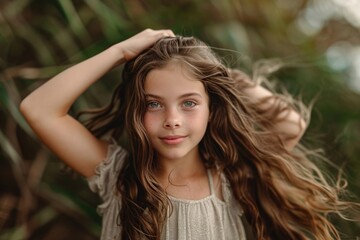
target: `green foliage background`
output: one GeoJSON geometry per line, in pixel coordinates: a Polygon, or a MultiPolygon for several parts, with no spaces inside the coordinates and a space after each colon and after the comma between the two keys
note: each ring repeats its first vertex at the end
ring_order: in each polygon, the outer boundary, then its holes
{"type": "MultiPolygon", "coordinates": [[[[359,88],[355,88],[354,81],[360,82],[360,76],[356,79],[352,73],[354,64],[349,57],[360,45],[359,23],[340,15],[329,17],[329,3],[335,6],[340,1],[304,0],[225,0],[221,1],[209,0],[104,0],[51,0],[1,0],[0,5],[0,210],[0,239],[98,239],[100,231],[100,219],[94,210],[99,199],[87,189],[86,182],[82,178],[60,170],[61,164],[37,139],[18,111],[18,106],[22,98],[63,69],[99,52],[112,44],[125,39],[146,28],[170,28],[177,34],[195,36],[215,47],[234,51],[215,49],[229,64],[250,71],[258,60],[280,58],[286,66],[272,77],[278,79],[292,94],[301,95],[306,104],[316,97],[311,124],[305,136],[306,143],[313,148],[324,148],[331,161],[343,169],[349,180],[349,188],[359,200],[360,192],[360,146],[360,99],[359,88]],[[348,49],[343,55],[334,53],[334,49],[348,49]]],[[[105,104],[114,86],[119,81],[120,69],[115,69],[87,91],[73,106],[72,112],[105,104]]],[[[360,222],[354,223],[334,220],[346,239],[355,239],[360,236],[360,222]]]]}

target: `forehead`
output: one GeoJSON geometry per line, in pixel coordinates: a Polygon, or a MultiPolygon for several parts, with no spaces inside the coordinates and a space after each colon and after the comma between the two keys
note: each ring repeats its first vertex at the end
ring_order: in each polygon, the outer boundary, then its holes
{"type": "Polygon", "coordinates": [[[145,79],[144,88],[146,94],[152,94],[162,96],[174,96],[195,92],[207,98],[207,95],[203,83],[197,79],[184,67],[180,63],[172,62],[159,69],[155,69],[149,72],[145,79]]]}

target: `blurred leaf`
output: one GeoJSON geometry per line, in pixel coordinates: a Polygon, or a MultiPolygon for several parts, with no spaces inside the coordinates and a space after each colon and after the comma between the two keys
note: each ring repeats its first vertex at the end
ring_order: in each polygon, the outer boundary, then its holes
{"type": "MultiPolygon", "coordinates": [[[[19,111],[19,109],[17,105],[15,105],[14,101],[11,99],[9,99],[8,91],[7,90],[2,82],[0,82],[0,102],[3,108],[8,110],[12,116],[16,121],[30,136],[35,137],[31,129],[28,125],[19,111]]],[[[15,95],[12,96],[15,97],[15,95]]]]}
{"type": "Polygon", "coordinates": [[[58,1],[63,9],[63,11],[70,25],[70,28],[74,34],[76,34],[79,38],[84,44],[88,43],[90,39],[90,36],[85,27],[74,6],[72,1],[70,0],[58,0],[58,1]]]}
{"type": "Polygon", "coordinates": [[[0,234],[0,240],[15,240],[26,239],[26,227],[22,225],[2,232],[0,234]]]}
{"type": "MultiPolygon", "coordinates": [[[[58,163],[56,157],[43,156],[40,162],[42,146],[28,126],[19,112],[18,105],[22,98],[41,84],[71,64],[78,62],[99,52],[116,42],[123,40],[144,28],[170,28],[180,35],[193,35],[210,44],[223,60],[230,65],[251,72],[253,63],[261,59],[281,58],[286,68],[282,69],[271,77],[284,84],[291,94],[301,94],[305,102],[309,103],[314,97],[318,96],[313,112],[311,123],[305,138],[315,143],[312,146],[325,148],[331,161],[341,166],[345,165],[350,182],[349,189],[359,196],[360,150],[358,144],[360,137],[360,113],[357,108],[360,104],[360,95],[349,88],[346,83],[350,76],[350,72],[333,70],[326,59],[326,50],[338,42],[355,48],[360,46],[359,29],[348,19],[336,18],[330,19],[330,5],[336,2],[339,6],[340,2],[333,0],[296,0],[292,1],[280,0],[226,0],[222,1],[208,0],[176,0],[172,1],[154,0],[85,0],[81,1],[65,0],[50,1],[42,0],[2,0],[0,12],[0,112],[0,135],[1,153],[10,164],[16,178],[3,180],[5,174],[0,174],[0,182],[15,181],[14,185],[20,190],[19,202],[30,201],[25,196],[28,192],[21,188],[28,183],[33,189],[36,207],[29,216],[27,224],[33,222],[42,231],[29,233],[25,226],[10,221],[1,232],[0,239],[20,239],[28,237],[38,240],[40,232],[50,231],[52,224],[57,225],[62,216],[69,216],[77,226],[76,230],[92,236],[99,236],[100,224],[95,212],[98,199],[88,189],[81,179],[69,179],[58,171],[58,163]],[[21,184],[33,175],[38,179],[21,184]],[[320,11],[326,5],[327,11],[320,11]],[[15,142],[19,142],[19,146],[15,146],[15,142]],[[41,170],[46,167],[43,175],[41,170]],[[10,133],[15,136],[5,136],[10,133]],[[21,159],[23,154],[27,159],[21,159]]],[[[85,110],[84,108],[101,106],[107,102],[115,85],[120,82],[120,68],[104,76],[103,80],[96,82],[74,105],[71,111],[85,110]]],[[[360,230],[359,224],[338,221],[336,226],[350,236],[357,236],[360,230]]],[[[18,215],[15,209],[13,218],[18,215]]],[[[355,54],[350,50],[347,55],[355,54]]]]}
{"type": "MultiPolygon", "coordinates": [[[[51,221],[57,216],[57,213],[52,207],[46,206],[44,208],[40,210],[30,219],[29,224],[31,227],[33,231],[47,224],[51,221]]],[[[0,240],[4,239],[5,240],[13,240],[26,239],[27,233],[26,229],[28,228],[27,226],[23,225],[20,226],[13,229],[10,229],[0,234],[0,240]]]]}
{"type": "Polygon", "coordinates": [[[18,174],[22,175],[22,168],[19,166],[23,163],[19,154],[8,140],[8,139],[5,135],[1,129],[0,132],[0,141],[1,147],[5,153],[9,156],[9,158],[15,169],[14,169],[18,174]]]}
{"type": "Polygon", "coordinates": [[[18,0],[14,1],[8,1],[8,3],[4,8],[2,12],[4,12],[7,17],[12,18],[17,16],[21,14],[21,13],[24,9],[24,8],[28,6],[31,1],[32,0],[18,0]]]}
{"type": "Polygon", "coordinates": [[[42,64],[47,65],[47,64],[54,65],[55,63],[55,59],[50,46],[46,40],[34,29],[29,25],[25,23],[22,24],[17,26],[16,27],[15,33],[22,39],[31,45],[35,51],[37,55],[38,59],[42,64]]]}
{"type": "Polygon", "coordinates": [[[78,44],[77,44],[75,39],[73,39],[73,33],[70,29],[65,26],[57,19],[52,17],[46,16],[45,16],[40,20],[48,22],[46,23],[48,24],[40,24],[40,26],[39,27],[43,29],[47,32],[53,37],[54,42],[56,42],[58,46],[60,46],[62,53],[64,53],[68,60],[70,58],[75,54],[73,53],[78,53],[79,49],[78,44]]]}
{"type": "Polygon", "coordinates": [[[30,223],[31,224],[33,229],[41,228],[43,226],[47,224],[55,218],[58,214],[53,208],[49,206],[46,206],[40,210],[31,218],[30,223]]]}
{"type": "Polygon", "coordinates": [[[126,28],[129,23],[124,19],[120,18],[119,14],[115,12],[106,5],[101,1],[95,0],[85,0],[86,4],[95,12],[101,21],[102,25],[102,29],[106,38],[112,41],[114,41],[118,40],[119,32],[122,29],[126,29],[126,28]]]}

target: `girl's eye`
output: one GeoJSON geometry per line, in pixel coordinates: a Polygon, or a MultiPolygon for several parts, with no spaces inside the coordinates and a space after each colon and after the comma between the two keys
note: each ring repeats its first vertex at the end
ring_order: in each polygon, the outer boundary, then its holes
{"type": "Polygon", "coordinates": [[[151,101],[150,103],[149,101],[146,105],[148,109],[156,109],[161,107],[161,106],[159,102],[151,101]]]}
{"type": "Polygon", "coordinates": [[[197,104],[193,101],[185,101],[183,104],[184,107],[187,108],[192,108],[196,106],[197,104]]]}

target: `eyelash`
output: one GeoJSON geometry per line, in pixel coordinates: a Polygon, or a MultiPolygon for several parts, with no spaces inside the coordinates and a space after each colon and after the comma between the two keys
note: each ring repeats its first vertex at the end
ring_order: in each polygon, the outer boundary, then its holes
{"type": "MultiPolygon", "coordinates": [[[[151,110],[155,110],[160,108],[162,107],[161,103],[160,103],[156,101],[148,101],[146,104],[147,109],[151,110]],[[154,105],[155,104],[158,106],[152,106],[150,105],[154,105]]],[[[189,110],[197,106],[198,105],[195,101],[191,100],[185,100],[187,101],[183,101],[182,104],[181,104],[184,109],[188,109],[189,110]],[[184,106],[188,103],[192,104],[190,105],[192,106],[184,106]]]]}
{"type": "Polygon", "coordinates": [[[190,108],[191,109],[195,107],[196,105],[197,107],[197,103],[195,101],[189,100],[187,100],[183,102],[182,105],[186,108],[190,108]],[[191,106],[185,106],[186,103],[191,103],[191,106]]]}
{"type": "Polygon", "coordinates": [[[162,105],[158,102],[154,101],[150,101],[146,103],[147,110],[148,109],[154,109],[159,107],[150,106],[156,104],[159,106],[160,106],[162,105]]]}

